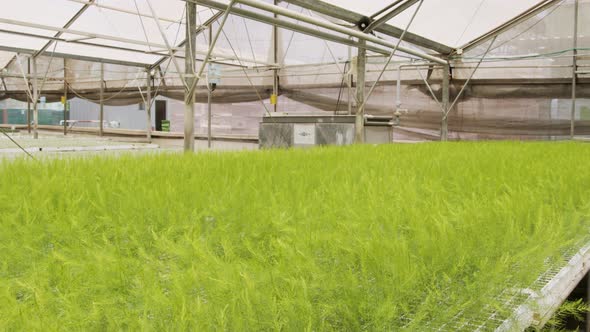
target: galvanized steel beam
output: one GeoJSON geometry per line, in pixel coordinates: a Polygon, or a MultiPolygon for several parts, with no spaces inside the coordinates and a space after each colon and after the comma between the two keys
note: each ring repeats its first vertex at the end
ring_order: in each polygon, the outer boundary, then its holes
{"type": "MultiPolygon", "coordinates": [[[[369,26],[363,32],[371,32],[383,25],[412,6],[420,0],[407,0],[407,1],[394,8],[385,14],[369,24],[369,26]]],[[[407,39],[407,32],[405,37],[403,38],[407,39]]]]}
{"type": "MultiPolygon", "coordinates": [[[[88,4],[83,5],[81,9],[62,27],[66,29],[67,29],[74,24],[79,17],[86,11],[95,0],[90,0],[88,4]]],[[[44,52],[55,42],[53,40],[49,40],[36,54],[32,55],[35,57],[44,52]]],[[[59,37],[64,33],[60,31],[55,34],[54,37],[58,38],[59,37]]]]}
{"type": "MultiPolygon", "coordinates": [[[[358,13],[336,6],[327,3],[319,0],[282,0],[300,7],[306,8],[318,13],[344,21],[355,24],[365,17],[358,13]]],[[[455,50],[448,46],[426,38],[412,33],[407,33],[404,40],[415,45],[432,50],[441,54],[449,55],[455,50]]],[[[375,29],[375,31],[393,37],[398,38],[403,34],[403,29],[387,24],[384,24],[375,29]]]]}
{"type": "MultiPolygon", "coordinates": [[[[257,0],[239,0],[238,2],[242,4],[290,18],[314,25],[340,33],[393,49],[396,47],[395,43],[390,42],[354,29],[348,28],[323,20],[304,15],[288,9],[270,4],[257,0]]],[[[434,62],[441,64],[445,64],[446,62],[440,58],[408,48],[399,46],[398,49],[403,52],[409,54],[434,62]]],[[[195,3],[203,4],[203,1],[191,0],[186,0],[195,3]]]]}
{"type": "MultiPolygon", "coordinates": [[[[221,12],[217,12],[205,22],[200,26],[196,29],[196,35],[199,35],[209,27],[223,15],[223,13],[221,12]]],[[[152,69],[158,67],[168,59],[171,57],[169,56],[164,56],[156,62],[151,66],[152,69]]],[[[176,55],[178,49],[184,47],[186,43],[187,40],[185,36],[185,39],[177,45],[177,47],[173,50],[173,54],[176,55]]]]}
{"type": "MultiPolygon", "coordinates": [[[[113,11],[118,12],[149,18],[153,18],[154,17],[148,14],[136,11],[128,10],[123,8],[102,4],[104,3],[99,3],[94,0],[68,0],[68,1],[82,4],[94,6],[98,8],[105,9],[113,11]]],[[[171,23],[182,24],[182,20],[178,20],[170,18],[162,17],[160,15],[159,20],[171,23]]]]}
{"type": "MultiPolygon", "coordinates": [[[[149,64],[118,60],[107,59],[96,57],[76,55],[64,53],[46,51],[38,56],[52,56],[55,58],[59,58],[76,60],[111,64],[120,65],[134,67],[139,67],[144,68],[149,66],[149,64]]],[[[0,45],[0,51],[5,51],[31,55],[38,51],[37,50],[31,49],[22,48],[0,45]]]]}
{"type": "MultiPolygon", "coordinates": [[[[264,15],[258,12],[247,10],[242,8],[234,7],[232,10],[232,14],[263,23],[273,25],[282,28],[333,42],[355,47],[365,47],[366,49],[379,54],[386,55],[391,54],[387,50],[371,45],[362,45],[349,39],[329,33],[317,30],[310,27],[264,15]]],[[[227,4],[213,0],[199,0],[198,3],[203,6],[219,10],[224,10],[227,8],[227,4]]]]}

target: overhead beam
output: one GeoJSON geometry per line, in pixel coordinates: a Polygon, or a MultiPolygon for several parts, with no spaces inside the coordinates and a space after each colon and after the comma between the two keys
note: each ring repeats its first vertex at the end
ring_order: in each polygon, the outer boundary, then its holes
{"type": "MultiPolygon", "coordinates": [[[[409,8],[420,0],[407,0],[383,15],[376,20],[370,23],[368,27],[363,31],[366,33],[371,32],[383,25],[409,8]]],[[[406,37],[404,35],[404,40],[406,37]]],[[[407,36],[407,31],[406,34],[407,36]]]]}
{"type": "MultiPolygon", "coordinates": [[[[68,59],[84,61],[103,63],[119,65],[134,67],[140,67],[142,68],[149,67],[150,64],[127,61],[107,59],[97,57],[76,55],[64,53],[46,51],[38,56],[52,56],[55,58],[68,59]]],[[[0,51],[5,51],[31,55],[35,54],[38,50],[22,48],[0,45],[0,51]]]]}
{"type": "Polygon", "coordinates": [[[559,3],[563,2],[563,0],[543,0],[534,6],[529,8],[512,19],[499,26],[477,38],[458,48],[456,52],[458,51],[465,52],[470,50],[478,46],[521,23],[536,15],[541,12],[546,10],[559,3]]]}
{"type": "Polygon", "coordinates": [[[118,37],[102,34],[92,33],[73,29],[56,27],[32,22],[28,22],[4,18],[0,18],[0,23],[43,30],[52,31],[77,35],[92,38],[96,38],[119,42],[136,45],[152,47],[161,49],[166,47],[164,45],[126,38],[118,37]]]}
{"type": "MultiPolygon", "coordinates": [[[[81,9],[62,27],[65,29],[67,29],[71,27],[76,21],[90,6],[96,0],[90,0],[88,4],[83,5],[81,9]]],[[[36,54],[32,55],[35,57],[44,52],[54,43],[54,40],[49,40],[36,54]]],[[[54,36],[55,38],[59,37],[64,33],[60,31],[59,31],[54,36]]]]}
{"type": "Polygon", "coordinates": [[[396,6],[404,0],[397,0],[389,4],[385,7],[372,15],[370,16],[372,17],[369,18],[374,19],[382,14],[387,11],[396,6]]]}
{"type": "MultiPolygon", "coordinates": [[[[129,10],[118,7],[97,3],[95,0],[68,0],[68,1],[82,4],[87,5],[95,6],[95,7],[109,10],[138,16],[149,18],[153,18],[153,16],[145,13],[129,10]]],[[[158,20],[171,23],[182,24],[182,20],[178,20],[170,18],[162,17],[160,16],[158,20]]]]}
{"type": "MultiPolygon", "coordinates": [[[[239,0],[238,2],[245,5],[282,16],[294,19],[339,33],[353,37],[393,49],[397,47],[399,51],[424,59],[441,64],[445,64],[446,62],[440,58],[417,51],[414,49],[398,46],[394,43],[384,40],[369,34],[366,34],[358,30],[349,28],[320,19],[300,14],[300,13],[264,2],[259,0],[239,0]]],[[[186,0],[191,2],[203,5],[204,1],[190,0],[186,0]]]]}
{"type": "MultiPolygon", "coordinates": [[[[64,27],[64,28],[68,28],[85,12],[89,5],[85,5],[68,21],[64,27]]],[[[44,52],[54,41],[54,39],[50,39],[43,47],[34,54],[32,55],[35,57],[44,52]]],[[[5,68],[9,67],[13,62],[16,58],[14,57],[3,67],[5,68]]],[[[58,33],[54,35],[55,38],[60,37],[62,33],[58,31],[58,33]]],[[[88,4],[92,4],[96,0],[89,0],[88,4]]]]}
{"type": "MultiPolygon", "coordinates": [[[[391,51],[371,45],[363,45],[352,40],[319,30],[292,22],[283,20],[252,11],[237,7],[233,7],[232,10],[232,14],[241,17],[293,31],[315,37],[341,44],[356,47],[356,48],[363,47],[370,51],[384,55],[389,55],[391,51]]],[[[227,5],[213,0],[199,0],[198,2],[200,5],[219,10],[226,10],[227,5]]]]}
{"type": "MultiPolygon", "coordinates": [[[[365,17],[358,13],[336,6],[327,3],[319,0],[282,0],[285,2],[314,11],[320,14],[325,15],[347,22],[355,24],[365,17]]],[[[407,32],[404,38],[404,40],[412,44],[446,55],[451,54],[454,50],[453,48],[448,46],[426,38],[413,33],[407,32]]],[[[389,24],[384,24],[375,29],[375,31],[396,38],[400,38],[404,30],[389,24]]]]}
{"type": "MultiPolygon", "coordinates": [[[[61,38],[16,31],[0,29],[0,33],[12,34],[17,35],[34,38],[53,40],[66,43],[78,44],[80,45],[110,49],[141,54],[154,55],[162,56],[163,54],[159,52],[142,50],[117,46],[99,44],[77,40],[66,40],[61,38]]],[[[222,62],[223,61],[211,61],[214,63],[222,64],[228,66],[239,67],[243,67],[238,64],[222,62]]],[[[108,60],[100,61],[104,58],[97,58],[96,62],[113,63],[108,60]]],[[[45,51],[43,54],[50,56],[54,54],[53,52],[45,51]]],[[[140,65],[141,67],[152,66],[148,63],[140,65]]],[[[184,56],[176,56],[182,59],[184,59],[184,56]]],[[[199,61],[204,61],[201,59],[196,59],[199,61]]],[[[54,53],[57,54],[64,54],[62,53],[54,53]]],[[[165,60],[169,57],[164,57],[165,60]]],[[[27,51],[22,53],[28,53],[27,51]]],[[[227,59],[231,61],[233,59],[227,59]]],[[[9,63],[6,67],[8,67],[9,63]]]]}
{"type": "MultiPolygon", "coordinates": [[[[134,45],[144,46],[145,47],[166,50],[169,48],[165,45],[143,41],[113,36],[101,34],[91,33],[83,31],[56,27],[30,22],[26,22],[12,19],[0,18],[0,23],[37,29],[72,34],[85,37],[102,39],[134,45]]],[[[274,66],[275,64],[266,63],[246,58],[241,58],[242,62],[274,66]]],[[[212,57],[224,57],[228,60],[238,60],[223,54],[218,54],[214,53],[212,57]]],[[[92,44],[92,46],[107,48],[117,48],[109,45],[99,44],[92,44]]],[[[86,43],[81,41],[60,39],[59,41],[78,43],[86,43]]],[[[39,35],[34,35],[39,38],[54,39],[57,37],[51,37],[39,35]]],[[[3,32],[19,34],[26,34],[18,31],[1,31],[3,32]]],[[[154,53],[147,50],[134,50],[147,54],[154,53]]],[[[206,52],[195,50],[196,54],[205,55],[206,52]]],[[[163,54],[155,52],[155,54],[161,55],[163,54]]]]}
{"type": "MultiPolygon", "coordinates": [[[[59,37],[55,37],[36,34],[26,32],[14,31],[10,30],[0,29],[0,33],[10,34],[27,37],[48,40],[56,42],[59,42],[75,44],[87,46],[104,48],[129,52],[145,54],[150,55],[161,55],[161,53],[150,51],[139,50],[137,49],[125,47],[100,44],[82,41],[81,39],[69,40],[64,39],[59,37]]],[[[46,50],[42,53],[47,54],[52,54],[52,52],[46,50]]],[[[35,51],[40,55],[39,51],[35,51]]]]}
{"type": "MultiPolygon", "coordinates": [[[[65,27],[67,28],[77,20],[82,13],[89,7],[85,6],[84,6],[67,22],[65,27]]],[[[33,56],[37,56],[42,53],[52,44],[54,40],[50,39],[40,50],[36,52],[33,56]]],[[[14,61],[17,57],[13,57],[4,67],[4,68],[8,68],[14,61]]],[[[58,37],[62,34],[58,32],[54,37],[58,37]]],[[[89,0],[90,2],[91,3],[92,3],[96,0],[89,0]]]]}
{"type": "MultiPolygon", "coordinates": [[[[220,18],[220,17],[224,14],[220,11],[216,13],[200,26],[196,29],[195,35],[197,36],[207,29],[210,26],[220,18]]],[[[158,67],[168,59],[171,58],[167,55],[166,55],[154,63],[151,67],[152,69],[158,67]]],[[[177,45],[177,49],[184,47],[186,43],[187,40],[185,36],[185,39],[177,45]]],[[[173,54],[174,54],[178,53],[177,52],[176,48],[174,51],[173,49],[173,54]]]]}

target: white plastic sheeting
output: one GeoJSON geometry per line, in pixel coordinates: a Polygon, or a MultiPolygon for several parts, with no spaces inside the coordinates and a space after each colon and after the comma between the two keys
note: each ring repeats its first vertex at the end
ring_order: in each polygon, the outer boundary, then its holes
{"type": "MultiPolygon", "coordinates": [[[[127,0],[96,0],[70,25],[69,30],[84,33],[64,33],[59,37],[65,40],[56,44],[54,52],[152,64],[158,60],[158,55],[139,53],[150,52],[164,55],[168,52],[163,47],[165,42],[151,13],[150,3],[157,14],[167,39],[173,46],[184,39],[184,0],[127,0]],[[86,44],[108,45],[122,48],[118,50],[104,49],[86,44]],[[126,51],[122,49],[133,49],[141,52],[126,51]],[[82,40],[85,44],[71,42],[82,40]],[[105,36],[114,38],[99,38],[105,36]]],[[[515,16],[540,0],[426,0],[410,31],[447,45],[458,46],[488,31],[515,16]]],[[[33,37],[4,33],[0,33],[0,46],[36,50],[41,48],[48,42],[40,36],[52,37],[59,31],[27,26],[23,23],[33,23],[45,27],[62,28],[79,11],[87,4],[88,0],[26,0],[18,1],[0,0],[3,9],[0,18],[13,21],[13,24],[0,23],[0,31],[13,31],[37,36],[33,37]]],[[[243,23],[243,19],[235,17],[228,24],[227,33],[234,37],[241,57],[257,55],[267,61],[271,38],[269,29],[260,24],[243,23]]],[[[351,0],[329,0],[326,2],[366,15],[370,15],[390,4],[390,0],[355,1],[351,0]]],[[[400,27],[404,27],[414,9],[410,9],[389,22],[400,27]]],[[[205,7],[198,6],[198,23],[202,23],[215,12],[205,7]]],[[[317,56],[304,56],[300,48],[295,54],[301,61],[318,60],[317,56]]],[[[298,10],[308,16],[307,10],[298,10]]],[[[296,47],[300,41],[294,40],[296,47]]],[[[227,52],[230,45],[225,45],[227,52]]]]}
{"type": "MultiPolygon", "coordinates": [[[[539,2],[539,0],[426,0],[409,31],[446,45],[453,47],[458,47],[506,22],[539,2]]],[[[371,0],[367,1],[349,0],[327,0],[326,2],[357,12],[369,17],[391,4],[390,0],[371,0]]],[[[399,27],[405,27],[417,5],[414,5],[400,15],[389,21],[389,23],[399,27]]]]}

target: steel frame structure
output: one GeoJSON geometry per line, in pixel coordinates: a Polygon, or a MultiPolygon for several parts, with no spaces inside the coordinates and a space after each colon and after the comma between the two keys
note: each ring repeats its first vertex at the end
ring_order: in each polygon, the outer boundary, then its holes
{"type": "MultiPolygon", "coordinates": [[[[25,22],[0,17],[0,23],[16,26],[55,32],[51,36],[4,29],[0,32],[47,40],[40,49],[24,49],[0,44],[0,50],[30,55],[35,68],[38,56],[49,56],[53,57],[144,68],[150,78],[152,72],[157,69],[161,72],[160,66],[168,60],[176,64],[176,58],[184,58],[185,64],[194,66],[197,60],[202,62],[200,70],[196,74],[193,69],[181,74],[179,65],[175,64],[179,77],[185,86],[187,108],[194,95],[194,90],[205,67],[210,61],[237,66],[230,60],[240,60],[272,69],[274,73],[273,96],[279,95],[278,70],[282,67],[277,61],[276,30],[282,28],[359,49],[357,60],[359,64],[365,64],[368,51],[387,56],[395,49],[420,58],[429,63],[434,63],[443,66],[443,88],[442,105],[444,109],[441,125],[441,139],[446,139],[446,118],[449,111],[449,89],[451,64],[448,60],[449,56],[459,55],[496,37],[500,34],[543,11],[565,0],[541,0],[534,6],[510,20],[466,44],[456,49],[388,24],[389,20],[415,5],[418,0],[391,0],[390,4],[370,17],[367,28],[361,31],[353,27],[347,27],[314,17],[301,14],[283,7],[276,0],[271,4],[261,0],[236,0],[229,3],[213,0],[184,0],[188,8],[198,5],[219,11],[201,25],[197,25],[196,19],[187,19],[185,23],[187,38],[177,45],[171,45],[162,34],[166,43],[162,44],[70,29],[74,23],[92,6],[112,11],[154,19],[162,32],[161,22],[183,24],[182,20],[161,17],[152,9],[151,14],[99,3],[95,0],[67,0],[74,3],[79,3],[82,7],[61,28],[30,22],[25,22]],[[207,52],[199,52],[190,43],[196,36],[209,28],[214,23],[231,14],[272,25],[275,34],[273,63],[265,63],[252,59],[232,57],[213,53],[215,43],[211,44],[207,52]],[[123,51],[161,56],[155,63],[144,63],[48,51],[57,42],[70,43],[123,51]],[[427,53],[393,43],[370,34],[372,31],[399,39],[432,52],[427,53]],[[93,39],[99,39],[141,47],[147,47],[148,50],[131,47],[113,46],[90,41],[93,39]],[[63,34],[72,34],[79,37],[69,39],[63,38],[63,34]],[[234,2],[246,6],[247,8],[232,6],[234,2]],[[177,55],[178,51],[184,49],[185,56],[177,55]],[[197,55],[203,55],[204,59],[197,59],[197,55]],[[271,14],[265,16],[262,12],[271,14]]],[[[304,9],[355,25],[366,18],[361,14],[318,0],[281,0],[304,9]]],[[[188,142],[194,134],[186,123],[185,134],[185,148],[190,151],[193,144],[188,142]]],[[[572,99],[575,100],[575,86],[578,73],[574,60],[572,75],[572,99]]],[[[364,66],[359,66],[358,78],[364,78],[364,66]]],[[[34,71],[32,82],[35,88],[38,75],[34,71]]],[[[361,109],[367,100],[356,100],[361,109]]],[[[573,117],[575,110],[573,105],[572,110],[572,137],[574,130],[573,117]]],[[[357,90],[357,98],[365,93],[357,90]]],[[[221,22],[218,33],[224,30],[221,22]]],[[[35,109],[38,102],[32,100],[35,109]]],[[[68,85],[64,84],[64,94],[68,85]]],[[[190,116],[188,109],[185,116],[190,116]]]]}
{"type": "MultiPolygon", "coordinates": [[[[106,35],[100,35],[69,29],[84,13],[89,7],[93,6],[112,11],[149,18],[155,18],[151,14],[127,10],[123,8],[101,4],[93,0],[67,0],[82,5],[79,11],[62,27],[55,27],[32,23],[0,18],[2,23],[35,28],[56,32],[54,36],[47,36],[35,34],[29,34],[14,30],[4,29],[0,32],[45,39],[49,41],[39,50],[22,48],[0,45],[0,50],[37,56],[53,54],[54,57],[122,65],[134,67],[142,67],[155,68],[170,56],[162,53],[168,48],[164,45],[106,35]],[[132,52],[163,56],[160,60],[152,64],[64,53],[47,52],[47,50],[55,41],[110,49],[123,50],[132,52]],[[153,47],[157,51],[149,51],[88,42],[88,40],[97,38],[128,43],[133,45],[153,47]],[[59,38],[64,33],[78,34],[81,38],[77,39],[71,39],[59,38]]],[[[363,16],[352,11],[317,0],[281,0],[284,2],[309,9],[314,12],[351,23],[357,23],[363,16]]],[[[563,0],[543,0],[536,6],[522,13],[508,22],[459,48],[465,50],[478,45],[498,34],[521,22],[525,19],[563,0]]],[[[432,51],[443,59],[450,55],[455,54],[457,50],[449,46],[436,42],[407,31],[404,41],[432,51]]],[[[258,20],[264,19],[269,24],[275,25],[280,28],[291,29],[290,21],[278,19],[272,20],[268,17],[261,18],[260,15],[250,15],[253,13],[236,7],[231,9],[231,14],[245,17],[249,19],[258,20]]],[[[355,47],[360,47],[359,42],[350,42],[349,38],[334,36],[312,29],[300,28],[298,32],[339,43],[355,47]]],[[[370,29],[398,39],[404,31],[378,19],[370,29]]],[[[407,0],[383,16],[396,15],[411,7],[417,0],[407,0]]],[[[198,4],[220,10],[220,6],[211,0],[188,0],[198,4]]],[[[201,26],[196,27],[198,33],[204,30],[221,16],[217,13],[201,26]]],[[[368,50],[382,54],[388,54],[388,49],[374,46],[368,46],[368,50]]],[[[238,3],[258,6],[265,3],[260,0],[245,0],[238,3]]],[[[177,20],[158,16],[159,21],[174,23],[182,23],[177,20]]],[[[181,49],[184,45],[185,41],[174,47],[174,53],[181,49]]],[[[254,60],[240,57],[242,61],[254,60]]],[[[403,2],[391,0],[394,4],[403,2]]],[[[428,54],[418,54],[420,55],[431,56],[428,54]]]]}

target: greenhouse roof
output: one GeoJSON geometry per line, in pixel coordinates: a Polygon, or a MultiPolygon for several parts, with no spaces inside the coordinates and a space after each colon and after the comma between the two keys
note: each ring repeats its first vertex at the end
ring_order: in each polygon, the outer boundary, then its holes
{"type": "MultiPolygon", "coordinates": [[[[507,0],[485,0],[481,1],[459,0],[430,0],[424,2],[409,31],[454,48],[459,47],[517,16],[531,7],[543,1],[535,0],[521,0],[517,1],[507,0]]],[[[385,0],[357,1],[352,0],[326,0],[326,2],[351,10],[370,17],[386,8],[397,1],[385,0]]],[[[405,27],[411,17],[413,11],[417,5],[418,1],[413,1],[413,5],[387,22],[398,27],[405,27]]]]}
{"type": "MultiPolygon", "coordinates": [[[[138,66],[150,66],[162,62],[172,49],[181,57],[185,38],[185,2],[162,0],[22,0],[18,2],[4,2],[4,10],[0,18],[0,49],[4,51],[0,56],[0,66],[5,66],[16,53],[43,54],[61,57],[138,66]]],[[[415,46],[416,54],[438,53],[447,54],[503,24],[534,10],[536,6],[557,4],[564,0],[521,0],[516,2],[508,0],[424,0],[404,39],[415,46]]],[[[284,10],[346,26],[350,30],[354,30],[352,24],[364,17],[371,17],[376,32],[393,37],[399,37],[405,28],[420,2],[416,0],[374,0],[367,1],[339,0],[314,1],[308,0],[286,0],[278,3],[284,10]]],[[[251,0],[238,0],[232,8],[232,14],[252,19],[258,14],[258,21],[272,19],[272,13],[254,7],[261,3],[271,5],[273,1],[251,0]]],[[[198,8],[197,25],[208,26],[221,16],[217,10],[227,6],[229,1],[203,0],[196,1],[198,8]]],[[[268,57],[268,44],[250,42],[250,56],[239,56],[243,63],[261,65],[277,65],[260,59],[268,57]]],[[[230,62],[237,60],[235,54],[228,49],[216,48],[215,58],[230,62]]],[[[197,56],[206,54],[206,37],[197,44],[197,56]]],[[[330,41],[347,40],[347,33],[330,31],[330,36],[337,35],[330,41]]],[[[263,29],[259,31],[252,27],[248,35],[263,35],[272,31],[263,29]]],[[[242,26],[235,24],[233,31],[228,28],[228,34],[238,33],[242,26]]],[[[325,31],[314,26],[321,38],[326,35],[325,31]]],[[[306,27],[299,22],[295,22],[302,29],[306,27]]],[[[272,40],[270,33],[263,39],[272,40]]]]}

